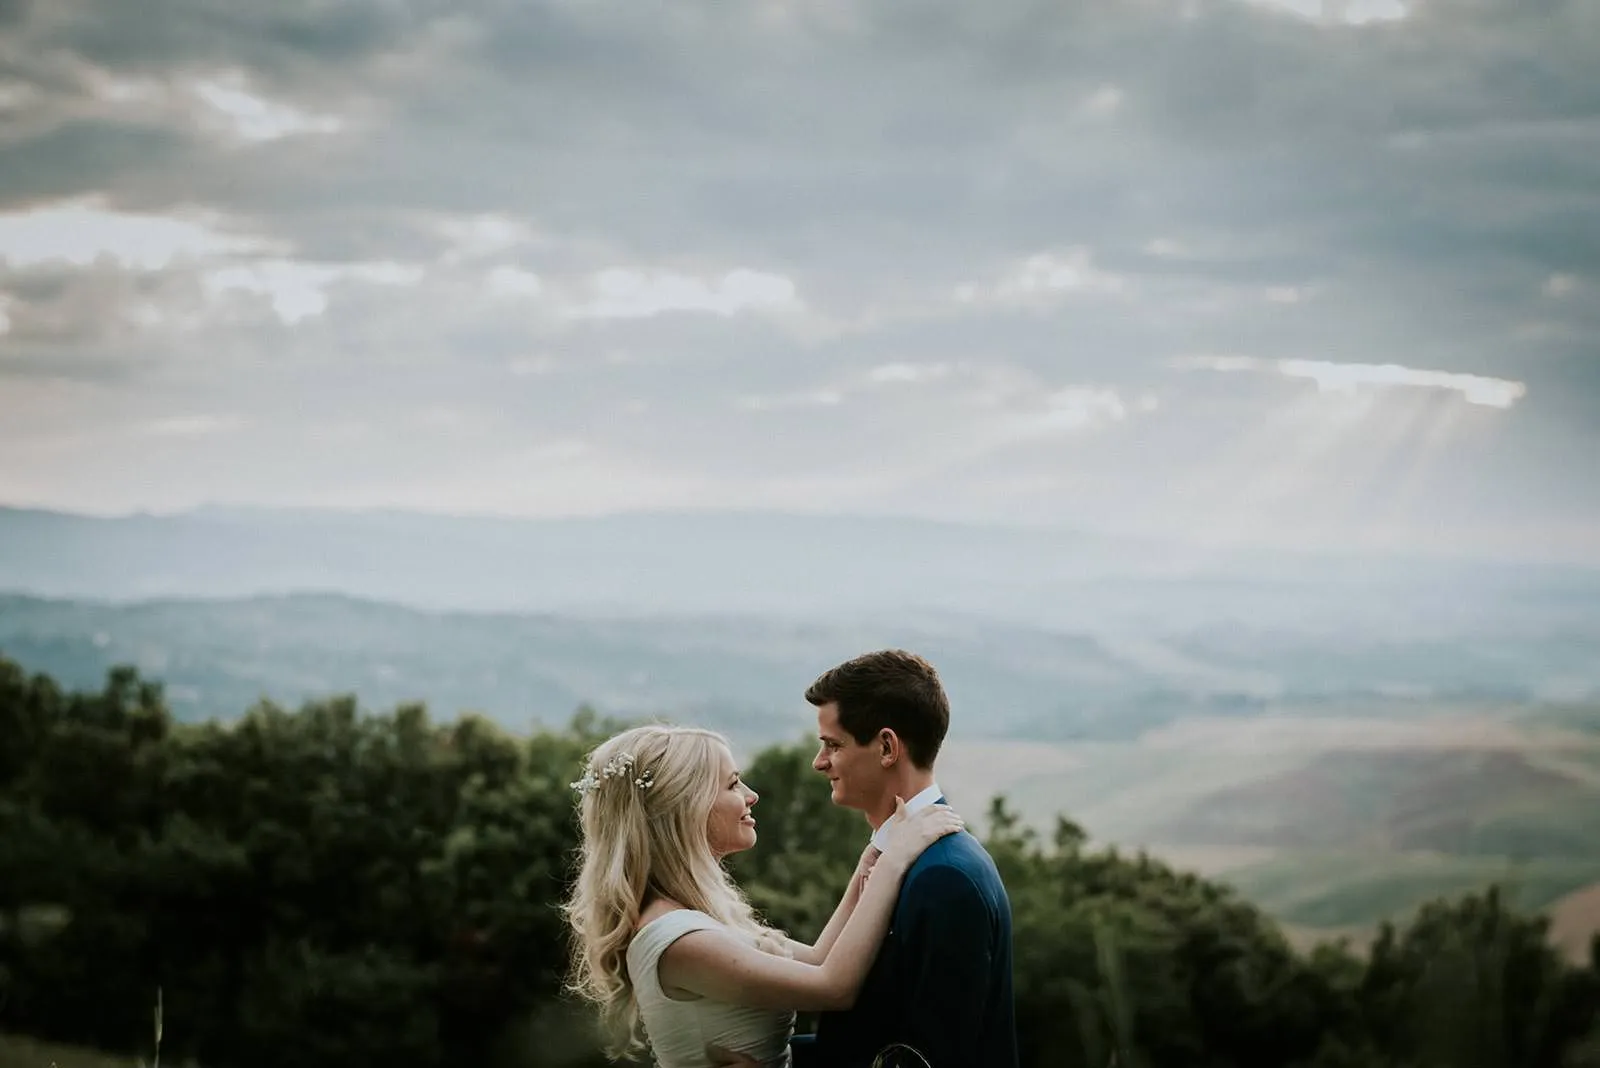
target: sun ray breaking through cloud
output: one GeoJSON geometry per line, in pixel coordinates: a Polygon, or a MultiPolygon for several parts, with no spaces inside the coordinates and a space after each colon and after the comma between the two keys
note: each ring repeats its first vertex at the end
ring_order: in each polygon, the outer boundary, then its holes
{"type": "Polygon", "coordinates": [[[1315,382],[1320,392],[1328,393],[1404,387],[1453,391],[1469,404],[1508,409],[1526,394],[1526,385],[1521,381],[1471,374],[1413,368],[1394,363],[1374,364],[1291,358],[1271,360],[1245,356],[1194,355],[1176,358],[1172,364],[1178,368],[1226,372],[1249,372],[1276,373],[1289,377],[1307,379],[1315,382]]]}

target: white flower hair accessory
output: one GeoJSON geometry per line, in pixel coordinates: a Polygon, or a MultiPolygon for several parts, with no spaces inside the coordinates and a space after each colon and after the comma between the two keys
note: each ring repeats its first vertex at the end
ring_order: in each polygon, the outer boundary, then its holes
{"type": "Polygon", "coordinates": [[[569,786],[581,795],[586,794],[599,788],[608,779],[624,777],[631,777],[633,786],[641,790],[649,789],[653,784],[653,771],[647,770],[634,776],[635,757],[630,753],[622,753],[613,757],[601,768],[597,771],[591,759],[583,776],[569,786]]]}

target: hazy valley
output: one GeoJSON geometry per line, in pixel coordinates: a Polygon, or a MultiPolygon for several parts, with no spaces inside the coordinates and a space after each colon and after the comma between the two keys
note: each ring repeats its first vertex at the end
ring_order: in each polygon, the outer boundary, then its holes
{"type": "Polygon", "coordinates": [[[1219,554],[1196,555],[1065,532],[999,531],[897,521],[675,516],[554,523],[258,512],[115,520],[0,512],[0,586],[17,592],[0,597],[0,652],[75,687],[95,687],[112,664],[130,663],[161,682],[181,719],[232,718],[263,697],[289,706],[309,697],[351,692],[373,710],[423,700],[440,717],[475,709],[514,729],[562,722],[582,703],[622,716],[659,716],[720,726],[746,749],[805,736],[810,715],[799,694],[819,670],[862,649],[896,644],[921,650],[942,668],[958,713],[941,779],[971,812],[1001,792],[1041,831],[1064,813],[1101,839],[1230,880],[1304,938],[1363,929],[1432,897],[1502,881],[1527,905],[1557,909],[1557,932],[1577,950],[1598,921],[1592,887],[1600,878],[1600,581],[1591,572],[1219,554]]]}

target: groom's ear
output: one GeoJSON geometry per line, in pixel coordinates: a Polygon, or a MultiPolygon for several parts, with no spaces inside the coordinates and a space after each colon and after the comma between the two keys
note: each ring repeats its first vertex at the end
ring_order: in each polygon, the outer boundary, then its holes
{"type": "Polygon", "coordinates": [[[877,743],[880,749],[880,763],[886,768],[893,766],[900,758],[904,752],[903,744],[894,731],[889,728],[883,728],[878,732],[877,743]]]}

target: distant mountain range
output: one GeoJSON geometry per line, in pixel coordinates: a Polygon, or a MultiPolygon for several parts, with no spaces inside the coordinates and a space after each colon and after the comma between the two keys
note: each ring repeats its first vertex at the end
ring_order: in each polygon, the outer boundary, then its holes
{"type": "Polygon", "coordinates": [[[1093,723],[1096,710],[1144,697],[1191,705],[1207,699],[1184,694],[1181,673],[1162,676],[1091,637],[948,619],[911,625],[866,621],[827,623],[739,616],[587,617],[427,611],[321,593],[225,600],[105,603],[0,595],[0,653],[77,688],[97,688],[110,665],[130,662],[166,685],[170,702],[182,718],[235,717],[263,696],[291,705],[309,697],[354,692],[369,709],[422,699],[442,715],[477,709],[513,727],[560,721],[585,702],[617,715],[658,715],[713,724],[750,739],[790,738],[807,731],[811,714],[801,695],[816,674],[858,651],[887,646],[910,646],[930,656],[942,668],[967,733],[1000,735],[1046,721],[1092,730],[1119,729],[1093,723]]]}
{"type": "Polygon", "coordinates": [[[110,666],[127,662],[166,684],[171,705],[182,718],[234,717],[263,696],[291,705],[306,698],[351,692],[375,710],[420,699],[444,716],[477,709],[514,728],[561,721],[584,702],[620,715],[660,715],[718,726],[754,743],[805,733],[810,714],[800,695],[816,673],[857,652],[887,646],[911,647],[932,658],[946,678],[963,735],[1055,741],[1132,738],[1152,727],[1191,715],[1321,714],[1330,701],[1404,715],[1433,701],[1531,700],[1557,679],[1579,696],[1600,691],[1600,666],[1581,649],[1543,642],[1401,641],[1355,635],[1285,638],[1235,646],[1203,631],[1182,639],[1074,633],[944,615],[905,621],[879,617],[823,621],[735,615],[591,616],[431,611],[325,593],[208,600],[69,601],[0,594],[0,653],[77,688],[97,687],[110,666]]]}
{"type": "Polygon", "coordinates": [[[1078,631],[1173,632],[1234,623],[1300,632],[1434,633],[1544,631],[1591,626],[1600,612],[1600,572],[1563,568],[1238,550],[1202,551],[1171,544],[1063,530],[994,527],[890,518],[739,513],[647,513],[555,520],[436,516],[416,513],[214,508],[173,515],[104,518],[0,507],[0,589],[48,597],[120,601],[153,598],[228,598],[315,591],[434,609],[618,615],[739,614],[821,619],[869,616],[907,621],[945,613],[1078,631]]]}
{"type": "Polygon", "coordinates": [[[109,664],[131,661],[165,682],[184,716],[235,715],[262,694],[284,701],[351,691],[375,708],[420,698],[447,713],[476,707],[512,724],[566,715],[582,701],[616,712],[689,715],[761,734],[790,722],[806,682],[839,659],[878,645],[906,645],[931,655],[989,735],[1047,738],[1121,736],[1192,711],[1250,714],[1267,701],[1448,698],[1585,699],[1600,691],[1600,573],[1575,569],[1250,552],[1217,553],[1071,531],[998,528],[900,519],[735,513],[640,514],[565,520],[466,518],[404,513],[229,509],[111,518],[0,508],[0,595],[0,651],[76,685],[95,685],[109,664]]]}

